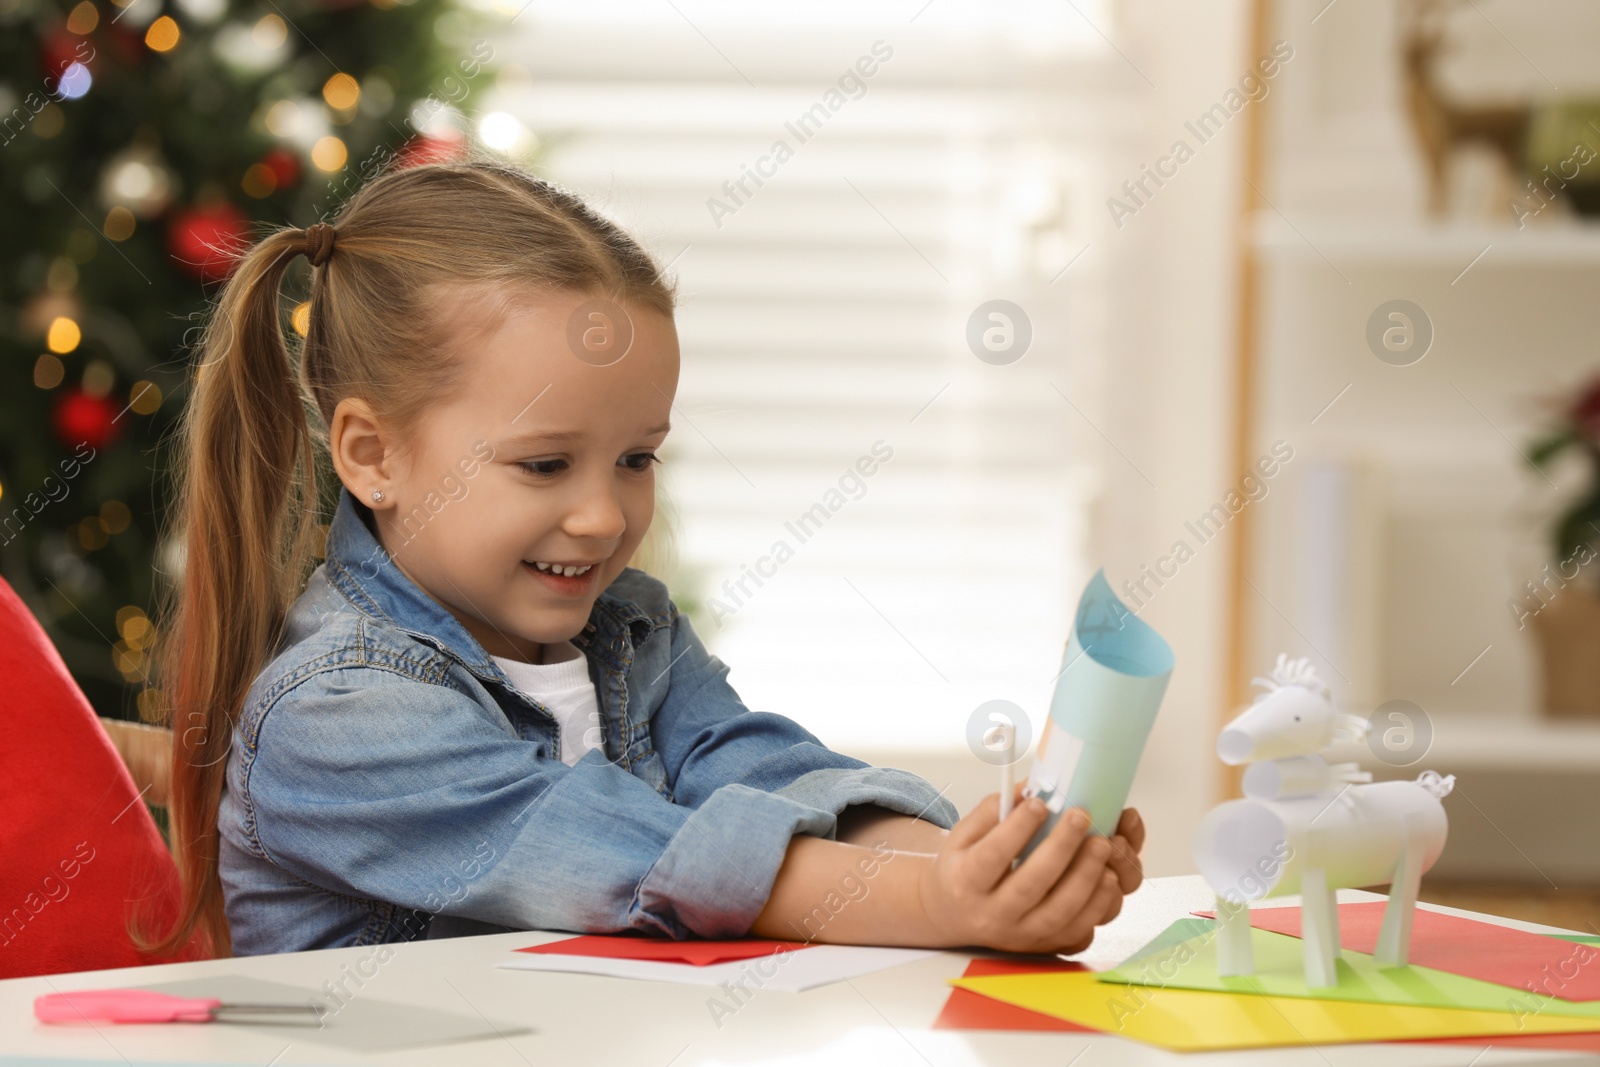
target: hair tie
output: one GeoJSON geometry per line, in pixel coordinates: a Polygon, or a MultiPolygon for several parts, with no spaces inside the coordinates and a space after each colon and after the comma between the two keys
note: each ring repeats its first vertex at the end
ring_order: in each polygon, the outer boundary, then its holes
{"type": "Polygon", "coordinates": [[[303,251],[313,267],[320,267],[326,262],[332,253],[336,237],[334,227],[325,223],[317,222],[304,230],[305,242],[303,251]]]}

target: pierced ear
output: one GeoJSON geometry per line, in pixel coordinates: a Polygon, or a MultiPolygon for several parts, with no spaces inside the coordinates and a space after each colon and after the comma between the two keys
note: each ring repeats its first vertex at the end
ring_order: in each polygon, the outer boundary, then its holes
{"type": "Polygon", "coordinates": [[[352,397],[339,401],[329,427],[329,441],[332,463],[342,483],[358,501],[376,510],[390,505],[383,501],[396,475],[394,451],[389,443],[389,431],[365,400],[352,397]]]}

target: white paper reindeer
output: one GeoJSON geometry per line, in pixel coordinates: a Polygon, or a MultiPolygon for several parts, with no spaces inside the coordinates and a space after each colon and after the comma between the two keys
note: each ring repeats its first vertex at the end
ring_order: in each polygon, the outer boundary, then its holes
{"type": "Polygon", "coordinates": [[[1452,790],[1455,778],[1425,771],[1415,781],[1375,782],[1354,763],[1330,764],[1322,754],[1338,741],[1364,739],[1368,720],[1336,712],[1329,691],[1308,659],[1290,660],[1280,653],[1272,677],[1253,680],[1264,689],[1253,705],[1226,725],[1216,741],[1217,754],[1227,765],[1249,764],[1243,776],[1244,799],[1227,801],[1207,814],[1196,831],[1195,854],[1199,870],[1217,897],[1219,973],[1228,977],[1254,974],[1248,904],[1269,896],[1302,894],[1302,947],[1307,987],[1326,988],[1337,984],[1336,962],[1340,947],[1335,889],[1391,884],[1374,957],[1397,967],[1408,962],[1411,923],[1422,875],[1437,859],[1445,844],[1448,823],[1440,800],[1452,790]]]}

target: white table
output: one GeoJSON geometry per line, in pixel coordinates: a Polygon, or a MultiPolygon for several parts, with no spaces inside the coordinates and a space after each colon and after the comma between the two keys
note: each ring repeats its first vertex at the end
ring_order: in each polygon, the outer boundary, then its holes
{"type": "MultiPolygon", "coordinates": [[[[571,935],[531,932],[396,945],[387,963],[375,964],[369,947],[0,981],[0,1056],[41,1055],[113,1062],[231,1063],[264,1065],[363,1064],[547,1067],[568,1064],[626,1064],[632,1067],[692,1067],[696,1065],[936,1065],[994,1064],[1015,1067],[1247,1063],[1333,1067],[1403,1064],[1436,1067],[1504,1067],[1509,1064],[1597,1062],[1593,1054],[1498,1050],[1464,1045],[1372,1044],[1209,1054],[1176,1054],[1122,1039],[1078,1033],[931,1030],[950,989],[943,979],[960,975],[971,956],[949,953],[800,994],[760,991],[719,1026],[707,1004],[715,989],[585,975],[511,971],[493,966],[515,948],[571,935]],[[225,1025],[102,1026],[97,1029],[40,1026],[32,1018],[33,997],[53,991],[148,984],[201,977],[240,976],[294,985],[310,994],[360,964],[373,975],[354,991],[353,1005],[363,998],[431,1008],[524,1032],[469,1042],[371,1052],[318,1043],[315,1031],[264,1032],[225,1025]]],[[[1085,960],[1120,960],[1188,911],[1209,907],[1213,900],[1197,876],[1151,879],[1127,901],[1120,917],[1101,931],[1085,960]]],[[[1547,934],[1552,928],[1494,917],[1500,924],[1547,934]]],[[[1341,890],[1340,900],[1379,899],[1369,894],[1341,890]]]]}

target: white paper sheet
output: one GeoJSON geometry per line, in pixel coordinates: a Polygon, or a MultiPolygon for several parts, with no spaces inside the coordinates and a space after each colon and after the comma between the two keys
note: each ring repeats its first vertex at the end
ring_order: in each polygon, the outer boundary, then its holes
{"type": "Polygon", "coordinates": [[[520,954],[495,966],[508,969],[587,973],[607,976],[708,986],[741,985],[745,988],[797,992],[935,956],[938,952],[930,950],[834,945],[815,945],[776,955],[702,966],[670,962],[546,954],[520,954]]]}

